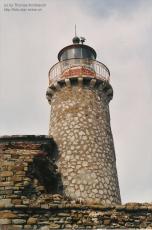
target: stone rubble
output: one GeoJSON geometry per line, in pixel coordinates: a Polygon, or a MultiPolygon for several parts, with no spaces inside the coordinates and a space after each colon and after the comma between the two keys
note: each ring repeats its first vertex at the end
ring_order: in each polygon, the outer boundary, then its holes
{"type": "MultiPolygon", "coordinates": [[[[87,202],[82,199],[74,200],[67,196],[55,193],[51,195],[51,191],[48,193],[46,189],[37,178],[33,178],[33,176],[29,175],[29,167],[31,170],[31,164],[35,158],[41,155],[42,159],[49,159],[46,151],[42,150],[42,146],[48,146],[51,151],[53,151],[51,138],[45,136],[12,136],[8,137],[1,137],[0,140],[0,230],[39,229],[41,230],[52,229],[114,229],[143,228],[152,229],[152,204],[145,203],[141,204],[135,203],[130,203],[122,205],[105,205],[99,202],[87,202]]],[[[54,154],[50,152],[50,153],[53,158],[54,154]]],[[[94,173],[91,177],[95,177],[94,173]]]]}

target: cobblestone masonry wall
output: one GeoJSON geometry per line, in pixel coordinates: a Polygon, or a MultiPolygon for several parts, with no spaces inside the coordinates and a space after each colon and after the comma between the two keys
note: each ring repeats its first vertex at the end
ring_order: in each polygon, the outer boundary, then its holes
{"type": "Polygon", "coordinates": [[[152,229],[152,204],[142,203],[144,204],[130,203],[123,205],[111,205],[105,206],[100,203],[96,204],[86,204],[70,200],[58,194],[50,194],[55,192],[53,188],[55,186],[50,179],[56,175],[57,173],[51,174],[57,170],[55,166],[52,170],[52,163],[50,162],[50,158],[54,158],[54,151],[56,151],[53,141],[46,136],[9,136],[0,138],[0,229],[3,230],[38,229],[42,230],[57,229],[118,229],[122,228],[126,229],[131,228],[145,228],[152,229]],[[47,184],[51,184],[50,190],[44,186],[47,184]],[[48,161],[50,165],[46,165],[48,161]],[[43,177],[46,180],[42,180],[43,177]]]}
{"type": "Polygon", "coordinates": [[[79,199],[86,200],[89,202],[101,202],[104,204],[118,204],[121,202],[117,175],[115,154],[110,124],[110,120],[108,103],[108,99],[104,91],[82,86],[76,85],[71,87],[63,87],[53,95],[51,102],[51,108],[50,129],[49,133],[54,139],[59,149],[59,158],[57,164],[62,176],[65,194],[73,199],[79,199]]]}

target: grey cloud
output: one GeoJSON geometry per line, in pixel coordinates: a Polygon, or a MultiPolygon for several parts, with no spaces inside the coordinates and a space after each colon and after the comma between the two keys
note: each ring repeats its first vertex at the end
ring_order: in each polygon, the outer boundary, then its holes
{"type": "Polygon", "coordinates": [[[57,54],[61,48],[71,43],[71,40],[74,35],[74,24],[77,23],[78,30],[78,34],[86,36],[87,40],[86,44],[90,45],[96,49],[98,56],[98,60],[103,62],[110,68],[111,74],[111,83],[114,89],[114,98],[110,104],[112,129],[114,138],[117,160],[117,164],[120,181],[120,185],[123,202],[130,201],[151,201],[152,186],[151,182],[152,172],[151,168],[152,156],[151,152],[152,112],[151,100],[152,94],[152,72],[151,61],[152,47],[151,43],[152,31],[152,1],[88,1],[71,1],[67,0],[61,1],[46,0],[47,6],[41,13],[24,14],[24,13],[1,13],[1,25],[0,46],[1,50],[0,63],[0,102],[1,106],[0,121],[0,134],[47,134],[48,130],[49,116],[50,108],[45,97],[45,93],[48,83],[47,74],[50,67],[57,62],[57,54]],[[106,13],[103,21],[101,11],[106,13]]]}
{"type": "Polygon", "coordinates": [[[143,0],[106,0],[108,1],[102,0],[81,0],[78,2],[81,2],[84,8],[84,10],[88,11],[90,14],[96,17],[101,17],[106,18],[112,15],[113,14],[118,14],[118,15],[126,17],[128,13],[129,14],[132,14],[139,6],[143,1],[143,0]]]}

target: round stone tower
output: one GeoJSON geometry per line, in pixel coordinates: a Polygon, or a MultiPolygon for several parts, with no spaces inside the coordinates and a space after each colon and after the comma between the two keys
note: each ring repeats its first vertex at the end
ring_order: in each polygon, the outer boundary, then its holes
{"type": "Polygon", "coordinates": [[[109,103],[113,96],[113,91],[110,82],[110,73],[107,67],[102,63],[96,60],[96,53],[94,49],[84,44],[84,38],[74,37],[73,40],[73,44],[63,48],[58,55],[59,62],[52,67],[49,72],[49,86],[46,93],[48,101],[51,106],[51,110],[49,131],[49,135],[53,137],[58,147],[57,165],[62,177],[63,189],[63,193],[75,200],[80,200],[88,202],[99,202],[105,204],[120,204],[121,202],[117,173],[115,153],[110,123],[109,107],[109,103]]]}

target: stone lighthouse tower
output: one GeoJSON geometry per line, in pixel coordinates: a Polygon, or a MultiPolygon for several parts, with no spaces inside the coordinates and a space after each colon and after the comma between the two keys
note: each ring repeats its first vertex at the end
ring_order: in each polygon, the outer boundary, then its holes
{"type": "Polygon", "coordinates": [[[113,140],[110,123],[109,107],[109,103],[113,96],[112,86],[110,84],[110,73],[107,67],[102,63],[96,60],[96,53],[94,49],[84,44],[84,39],[77,36],[73,38],[73,44],[63,48],[58,55],[59,62],[52,67],[49,72],[49,86],[46,95],[51,106],[51,110],[49,131],[49,135],[53,136],[58,148],[57,164],[61,175],[63,186],[63,193],[75,200],[79,199],[90,202],[100,202],[104,204],[120,204],[121,202],[116,165],[116,161],[113,140]]]}

